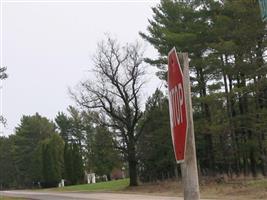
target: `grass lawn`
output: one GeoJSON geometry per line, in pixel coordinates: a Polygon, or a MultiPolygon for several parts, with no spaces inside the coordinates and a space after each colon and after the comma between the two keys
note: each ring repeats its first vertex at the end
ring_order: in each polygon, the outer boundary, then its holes
{"type": "Polygon", "coordinates": [[[120,179],[122,180],[117,180],[105,182],[103,182],[92,184],[87,184],[71,186],[68,186],[61,188],[46,189],[49,191],[81,191],[85,192],[102,191],[113,191],[124,190],[129,184],[129,179],[120,179]]]}
{"type": "Polygon", "coordinates": [[[0,200],[27,200],[23,198],[9,197],[8,197],[0,196],[0,200]]]}

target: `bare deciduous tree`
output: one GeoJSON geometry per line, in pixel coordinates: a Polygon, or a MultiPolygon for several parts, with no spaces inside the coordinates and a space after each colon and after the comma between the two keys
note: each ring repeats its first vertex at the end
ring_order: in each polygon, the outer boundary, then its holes
{"type": "MultiPolygon", "coordinates": [[[[5,67],[0,67],[0,80],[3,80],[7,78],[8,76],[6,73],[7,68],[5,67]]],[[[5,118],[1,115],[0,116],[0,125],[1,123],[5,126],[7,122],[5,118]]]]}
{"type": "Polygon", "coordinates": [[[75,93],[71,92],[72,95],[77,103],[84,108],[98,111],[100,115],[101,123],[113,130],[114,136],[117,148],[119,148],[127,159],[129,166],[130,186],[137,186],[137,169],[136,144],[143,128],[137,130],[138,123],[142,116],[141,105],[141,90],[145,82],[145,68],[143,64],[143,52],[139,43],[122,46],[120,46],[116,40],[109,37],[105,40],[98,44],[97,52],[94,58],[94,67],[93,71],[97,80],[81,82],[78,92],[75,93]]]}

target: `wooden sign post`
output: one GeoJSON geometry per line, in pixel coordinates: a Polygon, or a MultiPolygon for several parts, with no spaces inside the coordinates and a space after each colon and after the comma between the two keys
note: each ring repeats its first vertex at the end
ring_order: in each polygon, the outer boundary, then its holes
{"type": "Polygon", "coordinates": [[[196,157],[194,131],[192,111],[191,92],[190,83],[189,68],[188,53],[179,53],[177,57],[176,49],[174,48],[169,52],[168,59],[168,79],[169,101],[170,119],[173,144],[174,151],[176,160],[177,163],[181,163],[182,175],[184,190],[184,200],[200,200],[199,190],[198,175],[196,157]]]}
{"type": "Polygon", "coordinates": [[[195,142],[194,131],[193,116],[192,112],[191,89],[190,84],[189,65],[188,54],[186,53],[179,53],[178,55],[183,72],[184,78],[184,89],[187,109],[188,127],[186,146],[185,155],[185,160],[181,165],[182,173],[182,177],[184,189],[184,199],[187,200],[200,200],[199,186],[197,166],[196,155],[195,142]]]}

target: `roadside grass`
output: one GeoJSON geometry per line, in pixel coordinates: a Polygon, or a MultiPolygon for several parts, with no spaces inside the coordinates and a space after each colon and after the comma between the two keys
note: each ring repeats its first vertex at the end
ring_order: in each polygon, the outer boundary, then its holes
{"type": "Polygon", "coordinates": [[[252,180],[239,180],[231,181],[220,183],[211,183],[200,186],[202,197],[209,198],[229,199],[230,200],[241,200],[262,199],[267,199],[267,179],[256,179],[252,180]]]}
{"type": "MultiPolygon", "coordinates": [[[[172,180],[150,183],[144,183],[137,187],[128,187],[129,183],[129,179],[123,179],[114,181],[104,182],[93,184],[88,184],[71,186],[67,186],[63,188],[59,188],[45,189],[46,191],[69,192],[117,192],[122,193],[145,194],[155,195],[172,196],[183,196],[183,189],[181,181],[172,180]]],[[[243,200],[260,199],[267,199],[267,179],[251,179],[245,180],[229,180],[224,182],[218,183],[213,180],[200,181],[200,190],[202,198],[211,199],[243,200]]]]}
{"type": "Polygon", "coordinates": [[[110,191],[108,192],[115,191],[124,190],[129,184],[129,179],[119,179],[121,180],[117,180],[105,182],[101,182],[93,184],[86,184],[70,186],[63,187],[59,188],[46,189],[44,190],[51,191],[63,191],[69,192],[73,191],[78,192],[84,192],[105,191],[110,191]]]}
{"type": "MultiPolygon", "coordinates": [[[[248,180],[235,180],[224,182],[218,183],[213,180],[206,181],[204,182],[200,182],[200,190],[201,198],[212,199],[240,200],[263,199],[267,200],[267,179],[250,179],[248,180]]],[[[135,193],[151,194],[155,195],[178,196],[180,197],[183,196],[183,187],[181,181],[169,180],[171,181],[166,181],[153,183],[143,184],[138,187],[134,187],[132,188],[128,187],[123,191],[135,193]]]]}
{"type": "Polygon", "coordinates": [[[0,196],[0,200],[28,200],[24,198],[8,197],[4,196],[0,196]]]}
{"type": "Polygon", "coordinates": [[[248,181],[247,184],[249,187],[257,187],[255,188],[260,187],[267,189],[267,179],[261,179],[259,180],[254,181],[256,180],[254,180],[248,181]]]}

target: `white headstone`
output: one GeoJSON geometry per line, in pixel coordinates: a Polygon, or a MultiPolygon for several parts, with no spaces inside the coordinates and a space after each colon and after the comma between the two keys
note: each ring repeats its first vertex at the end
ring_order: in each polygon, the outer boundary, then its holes
{"type": "Polygon", "coordinates": [[[90,174],[87,174],[87,183],[90,184],[91,183],[91,179],[90,174]]]}
{"type": "Polygon", "coordinates": [[[93,173],[91,174],[92,178],[91,181],[92,179],[92,183],[96,183],[96,178],[95,173],[93,173]]]}
{"type": "Polygon", "coordinates": [[[64,187],[64,179],[61,179],[61,187],[64,187]]]}

